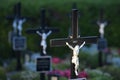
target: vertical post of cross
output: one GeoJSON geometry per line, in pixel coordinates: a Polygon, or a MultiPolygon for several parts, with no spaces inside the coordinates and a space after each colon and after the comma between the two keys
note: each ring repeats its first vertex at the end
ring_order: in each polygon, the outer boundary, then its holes
{"type": "Polygon", "coordinates": [[[104,28],[106,27],[107,23],[107,22],[104,18],[104,13],[102,8],[100,11],[100,16],[98,21],[97,22],[97,23],[99,27],[100,38],[98,40],[98,51],[99,49],[98,58],[98,62],[100,67],[103,66],[103,49],[104,51],[106,47],[107,49],[107,41],[104,37],[104,28]]]}
{"type": "Polygon", "coordinates": [[[12,42],[13,49],[15,53],[17,60],[17,64],[16,68],[17,70],[21,70],[22,69],[21,58],[21,51],[25,49],[26,47],[26,38],[24,37],[22,37],[22,25],[25,21],[25,20],[21,15],[21,4],[19,1],[18,3],[14,5],[14,15],[13,16],[9,16],[6,18],[14,20],[13,21],[13,30],[14,31],[10,32],[9,36],[10,35],[9,39],[10,38],[9,40],[11,44],[12,42]]]}
{"type": "MultiPolygon", "coordinates": [[[[28,34],[33,33],[38,34],[41,38],[40,47],[41,45],[43,49],[42,50],[41,54],[40,55],[44,57],[46,57],[47,53],[46,54],[47,42],[46,40],[48,36],[52,33],[59,32],[59,29],[55,28],[48,27],[45,20],[46,20],[45,15],[46,11],[43,7],[41,10],[41,27],[34,29],[27,29],[26,31],[28,34]]],[[[40,76],[40,80],[45,80],[45,72],[41,71],[40,76]]],[[[39,63],[38,64],[39,66],[39,63]]],[[[40,71],[39,70],[39,72],[40,72],[40,71]]]]}

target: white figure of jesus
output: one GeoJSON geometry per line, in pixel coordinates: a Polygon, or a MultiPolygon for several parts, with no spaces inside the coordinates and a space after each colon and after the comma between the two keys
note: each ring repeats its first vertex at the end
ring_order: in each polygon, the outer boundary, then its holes
{"type": "Polygon", "coordinates": [[[102,23],[98,23],[98,24],[100,28],[99,29],[99,33],[101,34],[101,38],[105,37],[104,36],[104,29],[107,24],[106,22],[102,23]]]}
{"type": "Polygon", "coordinates": [[[21,33],[22,31],[22,24],[27,20],[23,19],[19,19],[21,20],[18,20],[18,27],[19,35],[23,34],[21,33]]]}
{"type": "Polygon", "coordinates": [[[72,62],[75,66],[75,74],[78,75],[79,60],[78,56],[79,54],[79,49],[83,47],[85,43],[85,41],[81,44],[83,45],[78,46],[80,45],[76,45],[74,48],[70,45],[69,44],[67,41],[66,44],[69,48],[73,50],[72,62]]]}
{"type": "Polygon", "coordinates": [[[14,32],[16,32],[17,28],[17,20],[15,18],[12,25],[13,25],[14,32]]]}
{"type": "Polygon", "coordinates": [[[46,42],[47,37],[51,34],[52,31],[47,32],[49,33],[42,32],[44,33],[41,33],[38,31],[35,32],[42,37],[42,39],[40,45],[43,46],[43,53],[46,54],[47,43],[46,42]]]}

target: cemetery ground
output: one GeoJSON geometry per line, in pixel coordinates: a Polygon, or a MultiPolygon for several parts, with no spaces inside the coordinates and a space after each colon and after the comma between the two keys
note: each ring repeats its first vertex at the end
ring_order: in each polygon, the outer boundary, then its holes
{"type": "MultiPolygon", "coordinates": [[[[70,13],[72,4],[75,1],[78,3],[78,7],[80,11],[80,28],[83,36],[88,35],[88,31],[90,36],[95,34],[98,35],[98,26],[93,21],[97,19],[99,10],[101,7],[105,9],[105,14],[106,19],[110,21],[110,23],[107,28],[106,26],[105,32],[105,36],[108,42],[108,47],[112,46],[115,47],[119,48],[120,46],[119,42],[120,40],[120,29],[119,25],[120,17],[119,13],[120,11],[120,0],[115,0],[117,1],[111,0],[107,1],[107,0],[67,0],[63,1],[59,0],[44,0],[40,2],[39,0],[32,1],[28,0],[21,0],[22,4],[22,14],[25,15],[33,17],[34,16],[38,19],[35,21],[29,21],[25,23],[24,27],[23,34],[29,38],[27,43],[29,51],[30,50],[35,51],[39,51],[38,43],[39,44],[38,36],[34,36],[34,35],[30,36],[26,34],[25,33],[25,29],[29,28],[31,25],[38,26],[39,10],[40,8],[44,7],[53,13],[52,17],[55,17],[50,20],[51,21],[50,26],[56,26],[60,28],[61,32],[58,36],[57,34],[52,36],[53,37],[48,37],[52,39],[52,38],[68,36],[68,32],[67,32],[70,25],[70,20],[67,15],[69,15],[66,13],[70,13]],[[34,42],[36,43],[31,43],[34,42]]],[[[12,59],[16,57],[13,54],[12,49],[7,39],[9,30],[12,30],[12,25],[5,19],[5,15],[12,14],[12,10],[13,6],[18,0],[1,0],[0,5],[0,11],[1,9],[0,18],[0,35],[1,33],[0,42],[0,80],[40,80],[40,76],[39,72],[28,70],[24,65],[25,61],[24,57],[21,57],[22,64],[23,68],[21,71],[16,71],[16,59],[12,59]]],[[[103,52],[103,66],[101,67],[98,66],[98,52],[93,53],[93,52],[90,53],[89,49],[81,50],[79,56],[80,61],[79,72],[79,77],[87,77],[87,80],[120,80],[120,75],[119,77],[120,69],[120,50],[115,48],[109,48],[111,49],[112,57],[108,55],[108,60],[107,57],[107,52],[103,52]]],[[[70,76],[70,53],[66,50],[64,48],[54,49],[49,48],[48,51],[49,52],[54,54],[50,55],[53,57],[52,66],[52,71],[48,73],[55,75],[53,74],[59,75],[60,80],[67,80],[70,76]],[[62,56],[60,55],[65,55],[64,58],[59,58],[62,56]],[[55,57],[56,53],[57,51],[57,57],[56,55],[55,57]]],[[[25,54],[24,51],[23,54],[25,54]]]]}
{"type": "MultiPolygon", "coordinates": [[[[79,54],[80,62],[79,73],[79,77],[86,77],[87,79],[88,80],[119,80],[120,78],[119,74],[120,72],[120,62],[119,62],[120,60],[120,53],[118,49],[113,48],[111,51],[112,55],[112,58],[113,62],[112,60],[111,64],[106,64],[103,59],[103,61],[104,65],[101,67],[98,66],[98,60],[97,56],[98,57],[97,53],[91,54],[92,53],[88,53],[83,50],[80,51],[80,56],[79,54]],[[116,58],[117,59],[116,60],[113,60],[114,59],[116,58]],[[117,58],[119,58],[118,61],[117,58]]],[[[24,68],[20,71],[16,71],[15,68],[16,70],[16,60],[12,59],[14,60],[9,60],[5,62],[7,63],[3,65],[5,66],[1,66],[0,69],[0,80],[39,80],[40,78],[39,72],[29,70],[24,67],[24,61],[25,63],[24,59],[22,59],[23,67],[24,68]]],[[[45,74],[48,75],[48,74],[51,75],[59,75],[59,79],[62,80],[68,80],[68,79],[70,76],[70,57],[67,53],[67,57],[63,59],[64,58],[53,57],[52,60],[52,71],[51,71],[45,74]]],[[[46,78],[47,80],[47,75],[46,78]]]]}

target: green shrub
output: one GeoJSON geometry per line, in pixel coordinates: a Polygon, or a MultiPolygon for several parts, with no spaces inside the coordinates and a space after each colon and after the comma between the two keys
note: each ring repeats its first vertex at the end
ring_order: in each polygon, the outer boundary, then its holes
{"type": "Polygon", "coordinates": [[[0,67],[0,80],[7,80],[6,73],[4,69],[5,68],[0,67]]]}
{"type": "Polygon", "coordinates": [[[6,70],[7,72],[11,72],[16,70],[16,60],[11,60],[10,64],[7,66],[6,70]]]}
{"type": "Polygon", "coordinates": [[[108,72],[113,78],[115,80],[120,80],[120,74],[119,76],[120,72],[120,68],[113,66],[103,66],[105,67],[101,68],[104,72],[108,72]]]}
{"type": "Polygon", "coordinates": [[[79,56],[80,62],[80,64],[82,64],[87,67],[94,68],[98,67],[98,54],[91,55],[91,54],[83,52],[80,52],[79,56]]]}
{"type": "Polygon", "coordinates": [[[37,72],[27,71],[23,71],[20,73],[21,75],[22,80],[30,80],[30,79],[34,80],[38,80],[39,78],[39,73],[37,72]]]}
{"type": "Polygon", "coordinates": [[[20,73],[14,73],[16,74],[12,74],[10,77],[11,80],[22,80],[21,75],[20,77],[20,73]]]}
{"type": "Polygon", "coordinates": [[[108,73],[102,72],[102,71],[98,69],[93,69],[95,70],[89,70],[87,71],[89,78],[89,80],[113,80],[113,77],[108,73]]]}
{"type": "Polygon", "coordinates": [[[22,71],[20,72],[16,72],[16,73],[11,75],[10,78],[12,80],[39,80],[39,74],[36,72],[26,71],[22,71]]]}

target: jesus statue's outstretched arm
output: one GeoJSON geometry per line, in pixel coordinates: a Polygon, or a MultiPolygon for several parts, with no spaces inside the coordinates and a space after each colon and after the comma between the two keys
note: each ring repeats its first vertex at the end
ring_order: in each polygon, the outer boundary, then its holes
{"type": "Polygon", "coordinates": [[[37,34],[41,36],[42,34],[38,31],[36,31],[37,34]]]}
{"type": "Polygon", "coordinates": [[[83,47],[85,43],[85,40],[80,47],[79,48],[79,49],[83,47]]]}
{"type": "Polygon", "coordinates": [[[16,29],[17,27],[17,23],[16,19],[14,19],[13,24],[13,28],[16,29]]]}
{"type": "Polygon", "coordinates": [[[73,50],[74,48],[70,45],[69,44],[67,41],[66,44],[69,48],[73,50]]]}
{"type": "Polygon", "coordinates": [[[48,37],[52,32],[51,29],[47,34],[48,37]]]}

